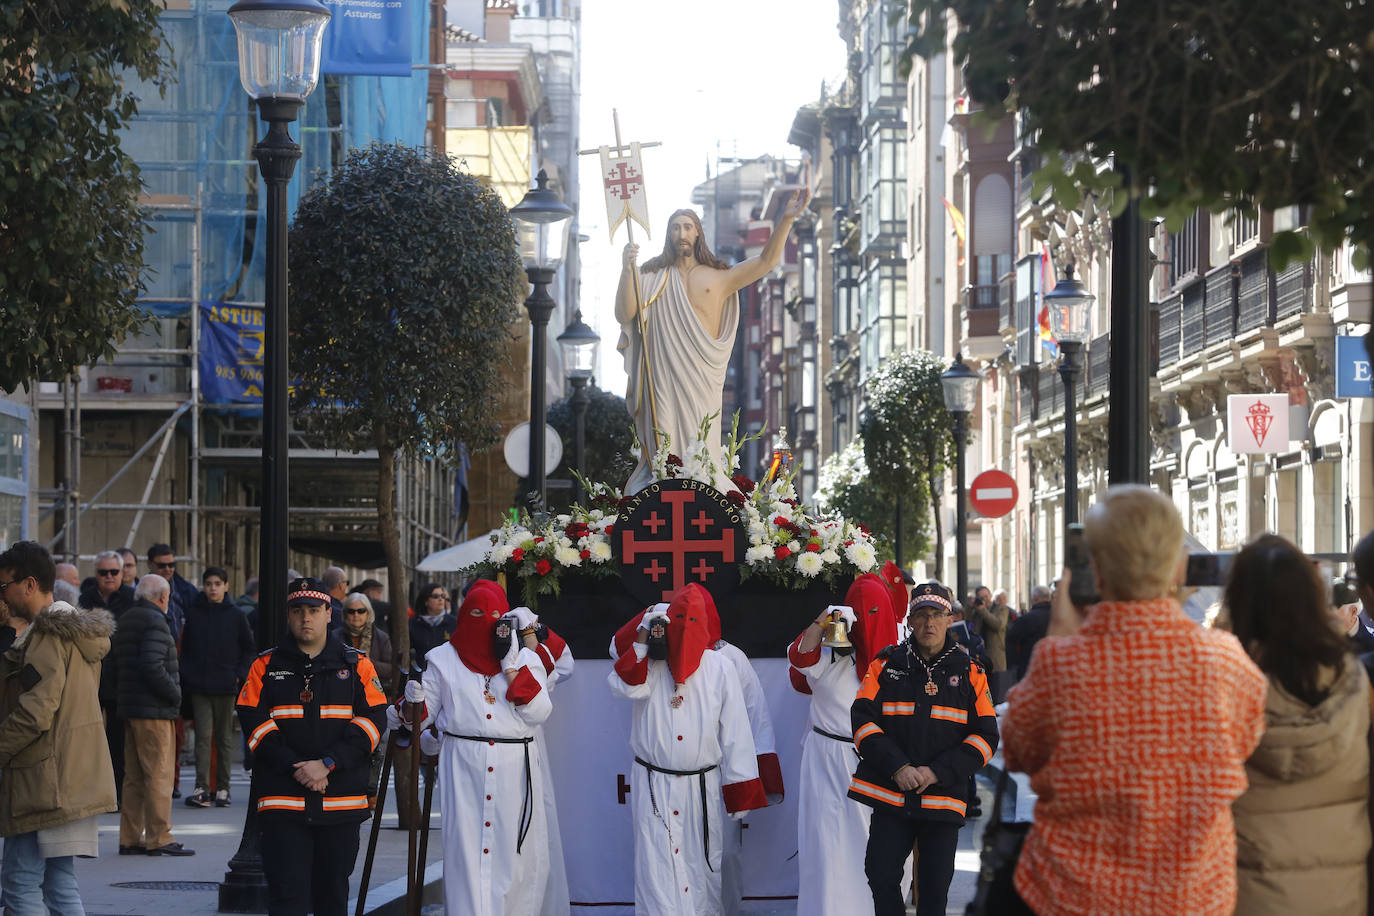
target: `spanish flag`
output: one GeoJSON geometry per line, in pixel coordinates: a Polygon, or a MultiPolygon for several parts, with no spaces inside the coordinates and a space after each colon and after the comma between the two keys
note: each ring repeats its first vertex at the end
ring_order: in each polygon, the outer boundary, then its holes
{"type": "Polygon", "coordinates": [[[942,196],[942,201],[948,213],[960,245],[960,251],[958,261],[959,265],[964,265],[964,256],[963,251],[967,243],[967,230],[965,217],[956,206],[951,203],[948,199],[942,196]]]}

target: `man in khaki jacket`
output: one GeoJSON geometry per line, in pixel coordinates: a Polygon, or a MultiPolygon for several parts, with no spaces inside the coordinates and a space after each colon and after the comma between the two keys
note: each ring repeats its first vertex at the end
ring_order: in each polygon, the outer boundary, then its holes
{"type": "Polygon", "coordinates": [[[6,905],[11,912],[82,912],[82,908],[72,857],[97,855],[97,815],[116,810],[115,786],[97,695],[101,660],[109,650],[113,619],[105,610],[80,610],[52,598],[56,567],[47,551],[37,543],[21,540],[0,555],[0,597],[10,610],[12,625],[25,627],[0,659],[0,836],[5,837],[0,877],[6,905]]]}

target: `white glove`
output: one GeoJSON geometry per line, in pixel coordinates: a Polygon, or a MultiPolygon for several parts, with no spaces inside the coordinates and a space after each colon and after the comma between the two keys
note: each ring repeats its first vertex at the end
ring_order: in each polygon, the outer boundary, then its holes
{"type": "Polygon", "coordinates": [[[661,618],[667,623],[667,611],[670,606],[666,603],[658,603],[645,611],[638,629],[648,631],[651,625],[653,620],[661,618]]]}
{"type": "Polygon", "coordinates": [[[426,728],[421,731],[419,742],[422,755],[427,756],[436,756],[439,752],[441,741],[439,737],[433,733],[431,729],[426,728]]]}
{"type": "Polygon", "coordinates": [[[829,620],[832,613],[839,612],[846,624],[847,628],[852,628],[856,622],[857,618],[852,608],[842,605],[830,605],[822,612],[817,621],[822,627],[829,620]]]}
{"type": "Polygon", "coordinates": [[[518,667],[518,658],[521,648],[521,644],[518,635],[512,632],[511,636],[510,647],[500,663],[503,670],[509,670],[518,667]]]}
{"type": "Polygon", "coordinates": [[[738,811],[736,812],[730,812],[729,815],[733,820],[742,822],[748,815],[751,811],[738,811]]]}
{"type": "Polygon", "coordinates": [[[538,617],[527,607],[522,606],[513,609],[509,614],[515,618],[519,629],[525,629],[538,624],[538,617]]]}
{"type": "Polygon", "coordinates": [[[388,729],[393,730],[398,730],[404,728],[408,728],[409,724],[403,716],[395,704],[388,706],[386,710],[386,721],[388,729]]]}
{"type": "Polygon", "coordinates": [[[404,692],[404,696],[407,703],[418,703],[422,704],[426,701],[426,697],[422,682],[411,680],[407,680],[404,692]]]}

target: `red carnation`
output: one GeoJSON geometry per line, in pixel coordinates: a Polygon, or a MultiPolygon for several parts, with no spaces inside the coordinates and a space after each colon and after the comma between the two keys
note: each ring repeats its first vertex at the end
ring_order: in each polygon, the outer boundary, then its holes
{"type": "Polygon", "coordinates": [[[774,551],[775,556],[778,560],[782,560],[786,558],[791,554],[791,550],[785,545],[777,546],[774,551]]]}
{"type": "Polygon", "coordinates": [[[735,505],[742,508],[746,503],[747,499],[743,493],[736,491],[732,491],[726,494],[727,498],[735,505]]]}
{"type": "Polygon", "coordinates": [[[773,524],[778,527],[786,529],[790,527],[792,523],[782,515],[774,517],[773,524]]]}
{"type": "Polygon", "coordinates": [[[674,454],[670,453],[667,458],[665,464],[670,467],[682,467],[683,463],[682,459],[674,454]]]}
{"type": "Polygon", "coordinates": [[[614,531],[615,525],[611,524],[606,526],[604,530],[604,534],[609,537],[614,531]]]}
{"type": "Polygon", "coordinates": [[[551,569],[551,563],[546,559],[539,559],[536,564],[535,568],[537,573],[542,576],[547,575],[551,569]]]}
{"type": "Polygon", "coordinates": [[[858,523],[857,526],[862,532],[864,535],[868,536],[872,535],[868,527],[862,523],[858,523]]]}
{"type": "Polygon", "coordinates": [[[805,548],[807,552],[820,552],[821,549],[819,544],[815,542],[809,542],[805,548]]]}
{"type": "Polygon", "coordinates": [[[799,504],[797,500],[790,498],[784,498],[782,502],[794,508],[798,507],[799,504]]]}
{"type": "Polygon", "coordinates": [[[815,528],[809,530],[809,535],[812,537],[818,537],[818,532],[815,528]]]}
{"type": "Polygon", "coordinates": [[[523,548],[518,547],[513,549],[512,558],[517,564],[523,560],[524,552],[523,548]]]}
{"type": "Polygon", "coordinates": [[[576,539],[586,536],[589,532],[589,526],[582,522],[570,522],[565,528],[565,534],[570,538],[576,539]]]}
{"type": "Polygon", "coordinates": [[[580,559],[586,560],[590,558],[591,554],[589,549],[584,549],[579,552],[580,559]]]}
{"type": "Polygon", "coordinates": [[[843,546],[847,547],[852,545],[855,542],[851,539],[852,540],[847,540],[845,541],[843,546]]]}
{"type": "Polygon", "coordinates": [[[538,537],[534,538],[534,543],[542,543],[545,539],[542,537],[538,537]]]}
{"type": "Polygon", "coordinates": [[[732,483],[744,494],[748,494],[753,492],[755,488],[755,483],[745,475],[737,474],[731,477],[732,483]]]}

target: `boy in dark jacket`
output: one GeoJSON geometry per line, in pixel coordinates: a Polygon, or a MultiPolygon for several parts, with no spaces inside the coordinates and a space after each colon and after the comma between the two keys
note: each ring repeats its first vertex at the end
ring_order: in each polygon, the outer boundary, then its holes
{"type": "Polygon", "coordinates": [[[179,713],[181,698],[178,657],[166,617],[171,591],[166,580],[152,573],[141,578],[136,589],[136,603],[120,616],[111,643],[118,713],[125,723],[125,789],[121,812],[119,854],[137,854],[187,856],[195,853],[173,840],[170,822],[171,790],[175,765],[175,721],[179,713]]]}
{"type": "Polygon", "coordinates": [[[194,717],[196,770],[195,790],[186,798],[186,805],[194,807],[226,807],[232,802],[229,793],[235,698],[257,651],[245,614],[228,598],[227,573],[220,567],[208,567],[202,577],[204,589],[186,610],[181,648],[183,689],[189,693],[194,717]],[[212,739],[216,757],[213,800],[210,791],[212,739]]]}

